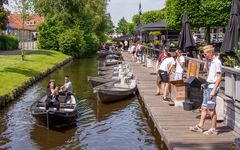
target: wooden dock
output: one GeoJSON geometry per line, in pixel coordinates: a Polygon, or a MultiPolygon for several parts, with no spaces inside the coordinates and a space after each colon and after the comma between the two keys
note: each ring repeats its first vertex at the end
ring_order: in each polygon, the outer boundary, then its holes
{"type": "MultiPolygon", "coordinates": [[[[153,68],[147,68],[142,64],[138,64],[132,61],[131,53],[130,55],[126,51],[122,55],[125,61],[129,63],[137,80],[137,86],[142,100],[155,126],[169,150],[226,150],[235,149],[234,144],[234,139],[238,135],[223,123],[219,123],[217,124],[219,132],[218,136],[211,136],[205,135],[201,133],[189,131],[189,126],[195,125],[199,122],[200,112],[185,111],[181,108],[177,108],[173,106],[170,106],[166,103],[162,102],[162,97],[153,95],[156,91],[156,75],[153,74],[154,72],[153,68]]],[[[205,129],[209,129],[211,121],[206,119],[205,129]]]]}

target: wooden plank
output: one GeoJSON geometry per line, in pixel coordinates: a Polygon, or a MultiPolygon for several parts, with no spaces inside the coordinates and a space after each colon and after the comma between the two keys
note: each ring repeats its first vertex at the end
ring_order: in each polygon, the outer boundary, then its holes
{"type": "Polygon", "coordinates": [[[196,62],[197,61],[190,60],[188,63],[187,78],[190,76],[194,76],[198,78],[199,76],[200,63],[196,62]]]}

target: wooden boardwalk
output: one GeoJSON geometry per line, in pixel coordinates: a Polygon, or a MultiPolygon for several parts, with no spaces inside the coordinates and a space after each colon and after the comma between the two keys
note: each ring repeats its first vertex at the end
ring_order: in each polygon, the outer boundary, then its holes
{"type": "MultiPolygon", "coordinates": [[[[125,52],[122,54],[124,60],[129,63],[137,80],[137,86],[142,100],[155,126],[169,150],[225,150],[234,149],[234,141],[236,134],[228,127],[223,123],[219,123],[217,124],[219,132],[218,136],[208,136],[201,133],[189,131],[189,126],[195,125],[199,122],[200,112],[185,111],[181,108],[177,108],[173,106],[169,106],[168,104],[162,102],[162,97],[153,95],[156,91],[156,75],[153,74],[154,72],[153,68],[147,68],[142,64],[138,64],[132,61],[131,55],[125,52]]],[[[210,120],[206,120],[205,129],[208,129],[210,126],[210,120]]]]}

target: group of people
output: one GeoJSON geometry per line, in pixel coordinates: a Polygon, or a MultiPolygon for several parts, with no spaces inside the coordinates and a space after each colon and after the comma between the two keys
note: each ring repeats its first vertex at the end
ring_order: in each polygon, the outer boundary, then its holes
{"type": "Polygon", "coordinates": [[[132,54],[133,61],[137,63],[143,63],[144,61],[144,48],[141,44],[140,41],[137,41],[136,43],[132,45],[129,52],[132,54]]]}
{"type": "Polygon", "coordinates": [[[50,109],[48,108],[51,107],[56,107],[58,111],[60,108],[59,94],[60,95],[66,96],[65,97],[65,103],[71,95],[72,93],[72,84],[70,80],[69,81],[69,77],[67,74],[64,78],[64,82],[63,86],[60,87],[60,89],[57,87],[56,82],[55,80],[50,80],[48,83],[46,94],[47,94],[47,99],[45,100],[46,104],[46,110],[50,109]]]}
{"type": "MultiPolygon", "coordinates": [[[[210,135],[214,135],[218,134],[217,129],[216,131],[217,123],[217,117],[215,107],[216,109],[216,97],[219,91],[219,86],[221,81],[222,75],[222,66],[221,62],[216,54],[212,45],[208,45],[204,47],[203,46],[204,55],[206,59],[205,65],[204,66],[204,70],[208,72],[208,76],[204,87],[203,100],[201,108],[201,117],[199,122],[197,125],[189,127],[189,131],[190,130],[194,132],[203,132],[203,134],[210,135]],[[204,124],[208,113],[209,115],[210,113],[211,121],[212,121],[210,130],[204,131],[204,124]]],[[[173,66],[176,66],[175,75],[175,80],[182,80],[183,78],[183,67],[185,60],[182,54],[181,50],[176,50],[175,55],[171,56],[168,51],[170,47],[166,46],[165,47],[163,51],[159,56],[157,60],[156,68],[157,74],[158,72],[157,87],[157,93],[154,95],[160,95],[160,83],[162,87],[163,102],[167,102],[170,100],[167,98],[169,91],[169,83],[170,75],[172,72],[173,66]]]]}
{"type": "Polygon", "coordinates": [[[182,55],[182,51],[178,49],[176,51],[174,55],[171,55],[169,52],[169,47],[167,46],[165,46],[162,53],[158,56],[156,65],[157,79],[157,91],[155,95],[160,95],[160,89],[162,89],[163,97],[163,101],[166,102],[170,100],[167,97],[169,92],[170,80],[170,75],[172,72],[174,66],[176,66],[174,80],[182,80],[183,78],[183,67],[185,60],[185,59],[182,55]]]}

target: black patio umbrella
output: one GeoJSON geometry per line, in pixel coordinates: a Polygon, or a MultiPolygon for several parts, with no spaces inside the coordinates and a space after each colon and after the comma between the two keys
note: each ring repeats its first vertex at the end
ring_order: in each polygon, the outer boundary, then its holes
{"type": "Polygon", "coordinates": [[[240,1],[238,0],[234,0],[232,1],[231,14],[230,19],[226,28],[225,35],[224,39],[222,43],[221,50],[222,51],[226,53],[232,52],[236,52],[236,51],[238,47],[239,36],[240,22],[240,18],[239,14],[240,8],[240,1]]]}
{"type": "Polygon", "coordinates": [[[182,22],[183,24],[182,29],[180,34],[179,43],[178,45],[181,50],[185,51],[185,49],[191,47],[195,47],[196,45],[192,35],[191,29],[188,18],[188,13],[186,12],[184,12],[182,22]]]}

